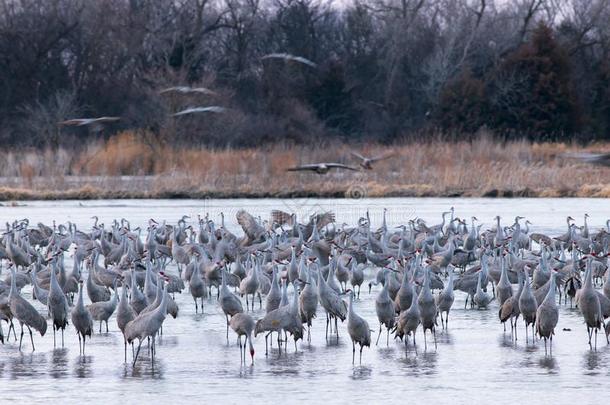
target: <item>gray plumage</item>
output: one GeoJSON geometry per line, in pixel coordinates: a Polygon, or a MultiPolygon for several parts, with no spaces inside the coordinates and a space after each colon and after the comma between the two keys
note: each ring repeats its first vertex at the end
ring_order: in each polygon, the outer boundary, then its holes
{"type": "Polygon", "coordinates": [[[117,307],[118,295],[118,290],[115,284],[115,289],[114,293],[112,297],[109,301],[97,302],[91,304],[87,307],[93,319],[100,322],[99,327],[99,333],[101,333],[102,326],[102,322],[105,322],[106,326],[106,332],[108,332],[108,320],[112,315],[117,307]]]}
{"type": "Polygon", "coordinates": [[[92,334],[93,320],[90,313],[84,305],[83,296],[83,286],[81,282],[76,306],[71,310],[71,320],[74,327],[76,329],[79,340],[79,350],[84,356],[85,350],[85,346],[86,336],[91,337],[92,334]],[[82,349],[81,346],[81,337],[82,339],[82,349]]]}
{"type": "Polygon", "coordinates": [[[53,323],[54,339],[54,347],[55,345],[55,330],[61,330],[62,336],[62,348],[64,343],[63,334],[65,329],[68,324],[69,307],[67,299],[57,280],[54,269],[52,265],[51,270],[50,286],[48,298],[48,311],[53,323]]]}
{"type": "Polygon", "coordinates": [[[532,327],[532,331],[533,333],[536,317],[537,303],[534,295],[532,292],[529,279],[527,272],[525,272],[524,285],[523,289],[519,298],[518,303],[519,310],[524,320],[526,327],[526,343],[527,341],[527,328],[531,323],[532,327]]]}
{"type": "Polygon", "coordinates": [[[547,350],[547,339],[549,339],[551,348],[550,350],[552,355],[552,338],[554,334],[554,330],[558,322],[559,314],[558,308],[555,299],[555,292],[556,288],[555,281],[555,276],[551,273],[549,291],[537,310],[536,319],[536,330],[539,336],[545,339],[545,354],[547,350]]]}
{"type": "Polygon", "coordinates": [[[425,334],[426,330],[431,330],[434,336],[435,348],[437,344],[435,332],[437,312],[437,308],[435,300],[430,288],[429,281],[429,270],[425,268],[424,283],[422,288],[418,297],[418,304],[420,312],[422,326],[424,333],[425,348],[427,348],[427,344],[425,334]]]}
{"type": "Polygon", "coordinates": [[[362,317],[355,313],[353,306],[354,292],[350,291],[347,320],[347,327],[348,333],[352,341],[353,351],[353,364],[355,360],[355,347],[356,343],[360,345],[360,364],[362,357],[362,350],[364,346],[370,347],[371,339],[371,333],[368,322],[362,317]]]}
{"type": "Polygon", "coordinates": [[[38,312],[28,301],[21,297],[17,289],[14,276],[15,272],[14,268],[10,268],[13,275],[11,282],[11,287],[8,298],[10,310],[14,318],[19,321],[21,328],[21,333],[19,349],[20,351],[21,349],[23,334],[23,325],[25,324],[29,331],[33,350],[35,350],[31,328],[33,328],[39,332],[43,337],[46,332],[47,326],[45,318],[41,316],[38,312]]]}

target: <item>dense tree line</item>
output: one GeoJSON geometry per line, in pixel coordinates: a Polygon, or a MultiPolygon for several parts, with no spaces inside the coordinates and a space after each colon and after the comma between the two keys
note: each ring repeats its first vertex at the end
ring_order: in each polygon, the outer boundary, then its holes
{"type": "Polygon", "coordinates": [[[132,128],[155,143],[163,141],[181,144],[250,145],[281,141],[307,142],[320,137],[389,141],[412,137],[465,137],[485,127],[502,137],[529,137],[535,139],[610,139],[610,0],[349,0],[333,2],[324,0],[0,0],[0,138],[4,145],[56,146],[132,128]],[[56,125],[69,117],[120,116],[122,120],[102,126],[69,128],[56,125]],[[188,106],[225,106],[223,113],[202,113],[175,117],[171,115],[188,106]],[[192,94],[159,91],[175,85],[205,87],[211,92],[192,94]],[[281,52],[313,62],[309,64],[293,60],[263,56],[281,52]]]}

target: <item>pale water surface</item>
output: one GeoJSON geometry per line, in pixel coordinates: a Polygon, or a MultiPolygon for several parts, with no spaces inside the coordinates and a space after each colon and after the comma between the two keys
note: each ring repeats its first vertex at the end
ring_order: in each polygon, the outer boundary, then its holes
{"type": "MultiPolygon", "coordinates": [[[[457,292],[447,332],[439,332],[437,351],[429,338],[428,351],[424,353],[422,333],[418,331],[418,353],[406,353],[401,342],[392,342],[364,350],[362,365],[352,366],[351,344],[344,325],[340,325],[340,338],[326,341],[324,335],[324,313],[321,308],[313,328],[311,344],[299,342],[297,353],[291,343],[280,357],[275,345],[267,358],[264,354],[264,340],[260,335],[255,344],[257,353],[254,366],[240,366],[239,352],[234,335],[230,335],[230,346],[226,343],[224,317],[213,299],[206,304],[205,313],[196,315],[191,295],[186,291],[176,297],[181,309],[178,318],[165,320],[163,337],[158,340],[158,356],[153,367],[146,352],[134,367],[123,362],[123,342],[114,317],[110,320],[110,333],[95,334],[87,347],[87,356],[79,357],[77,337],[71,324],[65,332],[65,349],[54,349],[51,327],[44,337],[35,336],[36,351],[32,353],[26,334],[22,354],[14,340],[0,347],[0,397],[2,402],[47,403],[60,399],[65,403],[149,403],[153,402],[296,403],[301,401],[336,403],[412,403],[475,403],[482,401],[497,403],[563,403],[577,399],[584,404],[607,399],[610,358],[610,350],[603,335],[599,336],[597,352],[589,350],[585,328],[579,310],[561,306],[552,359],[545,356],[543,342],[525,345],[523,324],[519,323],[519,341],[514,344],[497,319],[497,304],[493,302],[489,310],[464,309],[464,294],[457,292]]],[[[0,221],[4,222],[27,217],[31,222],[72,221],[85,230],[90,228],[92,214],[108,225],[114,218],[128,218],[133,226],[144,226],[149,217],[174,223],[183,213],[193,216],[207,212],[219,223],[219,211],[225,212],[228,227],[237,232],[234,214],[240,207],[267,219],[272,208],[298,212],[302,217],[322,208],[336,211],[338,223],[353,223],[369,209],[375,223],[379,225],[383,206],[388,208],[388,225],[399,225],[416,216],[438,224],[441,212],[454,205],[458,216],[468,218],[474,214],[488,225],[498,213],[508,225],[517,214],[532,220],[534,230],[557,234],[565,232],[565,216],[571,215],[581,221],[585,211],[591,215],[591,225],[599,229],[610,216],[610,202],[602,199],[402,199],[327,200],[309,199],[287,200],[160,200],[28,202],[19,207],[0,207],[0,221]]],[[[378,327],[374,308],[375,288],[370,296],[364,287],[361,299],[355,304],[356,311],[367,319],[374,330],[378,327]]],[[[257,305],[254,317],[263,316],[257,305]]],[[[23,293],[30,298],[30,286],[23,293]]]]}

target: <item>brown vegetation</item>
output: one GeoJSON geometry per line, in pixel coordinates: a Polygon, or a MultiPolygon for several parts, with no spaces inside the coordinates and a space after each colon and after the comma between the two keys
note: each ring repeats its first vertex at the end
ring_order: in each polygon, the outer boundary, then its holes
{"type": "MultiPolygon", "coordinates": [[[[552,197],[573,196],[610,197],[610,169],[564,159],[562,153],[586,150],[576,146],[560,143],[531,143],[526,141],[499,143],[484,135],[471,142],[445,142],[407,143],[390,146],[375,144],[364,145],[358,149],[368,155],[382,154],[392,149],[397,153],[394,158],[378,162],[373,171],[349,172],[332,172],[327,175],[285,172],[286,168],[297,164],[340,160],[345,163],[355,164],[349,153],[351,146],[338,143],[319,144],[311,147],[282,145],[256,149],[184,149],[165,146],[153,148],[142,137],[130,132],[125,132],[105,142],[86,145],[80,153],[72,154],[61,149],[40,154],[35,151],[6,151],[0,153],[0,169],[6,177],[0,178],[0,199],[131,198],[284,197],[322,196],[326,197],[443,196],[499,196],[552,197]]],[[[585,149],[591,151],[609,151],[610,144],[595,144],[585,149]]]]}

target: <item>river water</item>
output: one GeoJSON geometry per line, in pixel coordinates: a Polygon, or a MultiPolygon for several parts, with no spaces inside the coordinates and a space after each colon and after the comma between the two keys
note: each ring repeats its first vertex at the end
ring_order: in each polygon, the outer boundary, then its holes
{"type": "MultiPolygon", "coordinates": [[[[428,350],[424,351],[421,329],[417,331],[418,353],[406,352],[398,341],[364,349],[362,365],[352,365],[351,343],[344,324],[339,326],[339,339],[324,340],[325,315],[320,307],[313,327],[311,344],[299,342],[297,353],[290,342],[287,353],[279,354],[275,345],[266,358],[264,337],[255,340],[255,365],[240,365],[239,352],[234,335],[226,342],[224,317],[214,298],[207,301],[204,314],[197,314],[187,289],[175,297],[181,309],[178,318],[166,320],[154,365],[145,352],[134,368],[123,361],[123,340],[113,315],[110,321],[110,333],[94,334],[84,357],[79,356],[78,339],[71,324],[65,331],[65,349],[53,349],[52,329],[43,337],[35,335],[36,352],[32,352],[26,332],[23,353],[13,340],[0,346],[0,397],[3,402],[39,403],[60,400],[64,403],[100,402],[147,403],[154,401],[242,403],[295,403],[304,401],[333,403],[430,402],[450,401],[456,403],[487,401],[498,403],[532,402],[559,403],[578,398],[585,403],[604,398],[610,369],[610,349],[603,334],[598,337],[598,351],[588,349],[586,328],[579,310],[561,305],[552,358],[545,355],[543,341],[525,344],[523,323],[519,322],[519,339],[515,344],[497,319],[498,306],[494,301],[488,310],[464,309],[465,295],[457,291],[447,331],[439,332],[437,350],[429,336],[428,350]]],[[[93,214],[108,225],[114,219],[126,218],[134,226],[144,226],[149,217],[173,223],[184,214],[192,217],[207,212],[218,223],[221,211],[225,213],[227,228],[240,233],[234,219],[236,210],[243,208],[266,219],[273,208],[299,212],[300,218],[325,208],[337,214],[337,222],[353,224],[369,210],[374,225],[380,225],[383,207],[388,209],[388,226],[396,226],[416,217],[423,218],[432,224],[440,223],[440,213],[453,205],[458,216],[466,218],[475,215],[488,226],[493,225],[493,216],[500,214],[507,225],[517,215],[526,216],[533,224],[531,229],[555,235],[565,232],[567,214],[581,222],[583,213],[590,213],[590,228],[600,228],[610,216],[610,202],[601,199],[396,199],[327,200],[311,199],[287,200],[153,200],[27,202],[15,207],[0,207],[1,223],[28,217],[31,224],[72,221],[83,229],[90,229],[93,214]]],[[[374,287],[371,294],[364,288],[354,310],[367,319],[372,329],[378,329],[374,301],[380,287],[374,287]]],[[[254,318],[265,314],[256,305],[254,318]]],[[[30,300],[31,294],[29,285],[22,292],[30,300]]],[[[46,310],[35,302],[42,314],[46,310]]],[[[372,270],[366,277],[374,278],[372,270]]]]}

